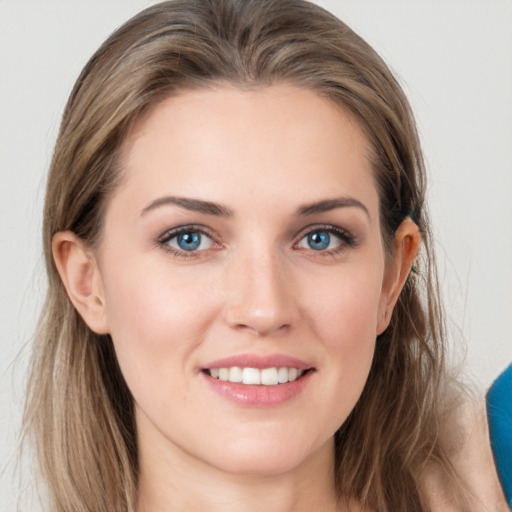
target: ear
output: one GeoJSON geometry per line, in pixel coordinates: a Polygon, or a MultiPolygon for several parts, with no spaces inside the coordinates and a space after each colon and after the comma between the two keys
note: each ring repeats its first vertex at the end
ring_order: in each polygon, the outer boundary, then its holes
{"type": "Polygon", "coordinates": [[[55,233],[52,242],[52,253],[58,271],[69,298],[76,309],[91,330],[99,334],[105,334],[109,332],[102,280],[96,260],[91,250],[73,233],[69,231],[55,233]]]}
{"type": "Polygon", "coordinates": [[[417,254],[421,240],[421,236],[418,226],[409,218],[405,218],[395,232],[394,247],[394,253],[392,259],[388,264],[385,271],[379,306],[379,315],[377,321],[377,335],[381,334],[388,326],[391,319],[391,315],[402,289],[408,277],[415,258],[417,254]]]}

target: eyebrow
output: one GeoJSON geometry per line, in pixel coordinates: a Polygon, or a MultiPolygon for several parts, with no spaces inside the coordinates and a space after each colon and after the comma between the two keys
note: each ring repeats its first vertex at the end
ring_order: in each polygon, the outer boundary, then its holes
{"type": "MultiPolygon", "coordinates": [[[[198,199],[175,196],[164,196],[153,201],[141,211],[141,216],[145,215],[150,211],[168,205],[175,205],[194,212],[223,217],[230,217],[234,216],[234,211],[223,205],[213,202],[198,199]]],[[[300,206],[296,211],[296,215],[301,216],[309,216],[339,208],[355,207],[361,209],[370,218],[369,212],[366,206],[357,199],[348,197],[337,198],[324,200],[300,206]]]]}
{"type": "Polygon", "coordinates": [[[230,209],[222,205],[212,202],[198,199],[172,196],[164,196],[153,201],[141,211],[141,217],[150,211],[163,206],[170,205],[175,205],[194,212],[223,217],[230,217],[234,215],[234,212],[230,209]]]}
{"type": "Polygon", "coordinates": [[[355,207],[361,209],[366,214],[368,218],[371,218],[367,207],[357,199],[349,197],[343,197],[339,198],[336,198],[324,200],[304,205],[298,208],[297,213],[300,216],[307,216],[325,212],[338,208],[355,207]]]}

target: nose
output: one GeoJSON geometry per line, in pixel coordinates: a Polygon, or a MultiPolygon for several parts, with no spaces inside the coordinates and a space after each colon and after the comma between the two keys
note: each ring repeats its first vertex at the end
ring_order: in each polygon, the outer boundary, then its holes
{"type": "Polygon", "coordinates": [[[229,265],[226,291],[226,299],[224,315],[228,325],[237,330],[250,332],[261,337],[274,335],[288,331],[293,328],[299,317],[296,301],[294,296],[293,283],[285,266],[275,254],[258,255],[238,258],[229,265]]]}

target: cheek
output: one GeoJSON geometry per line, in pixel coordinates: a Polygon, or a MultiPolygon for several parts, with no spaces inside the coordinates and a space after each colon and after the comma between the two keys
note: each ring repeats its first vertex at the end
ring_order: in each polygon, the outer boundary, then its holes
{"type": "Polygon", "coordinates": [[[353,270],[349,272],[341,272],[327,281],[322,293],[316,292],[312,299],[308,317],[324,347],[327,357],[326,363],[329,367],[332,378],[331,389],[337,393],[342,389],[345,398],[344,409],[341,413],[344,419],[359,397],[365,384],[371,365],[374,353],[381,286],[381,273],[371,272],[353,270]]]}
{"type": "Polygon", "coordinates": [[[376,336],[376,328],[382,285],[382,275],[378,270],[368,271],[367,266],[360,269],[356,268],[344,269],[337,273],[333,273],[325,279],[322,286],[310,284],[307,289],[315,291],[309,302],[311,306],[310,316],[316,327],[324,333],[323,337],[328,344],[334,348],[339,347],[344,344],[357,347],[361,341],[369,339],[374,340],[376,336]]]}
{"type": "Polygon", "coordinates": [[[200,344],[213,309],[209,295],[204,293],[204,287],[199,286],[200,279],[187,278],[187,273],[171,274],[164,267],[125,259],[114,265],[110,265],[105,273],[105,295],[110,331],[121,368],[128,382],[136,380],[147,380],[151,375],[155,376],[161,371],[170,374],[182,369],[183,365],[188,361],[187,356],[200,344]]]}

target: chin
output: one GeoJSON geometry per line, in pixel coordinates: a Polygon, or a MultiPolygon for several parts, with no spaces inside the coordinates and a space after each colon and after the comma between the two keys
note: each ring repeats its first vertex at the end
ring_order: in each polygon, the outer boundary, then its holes
{"type": "MultiPolygon", "coordinates": [[[[230,445],[229,449],[223,451],[223,456],[216,462],[216,466],[224,472],[237,475],[258,476],[273,476],[287,473],[296,469],[304,462],[310,458],[318,455],[323,451],[321,447],[311,446],[309,442],[290,442],[289,438],[285,440],[280,436],[273,439],[267,439],[256,442],[248,443],[240,442],[230,445]]],[[[326,449],[331,450],[329,440],[326,444],[326,449]]]]}
{"type": "Polygon", "coordinates": [[[250,454],[234,457],[224,459],[219,469],[228,474],[249,476],[274,476],[287,473],[294,470],[301,464],[302,459],[288,456],[285,458],[277,458],[274,456],[262,456],[261,453],[257,456],[250,454]]]}

